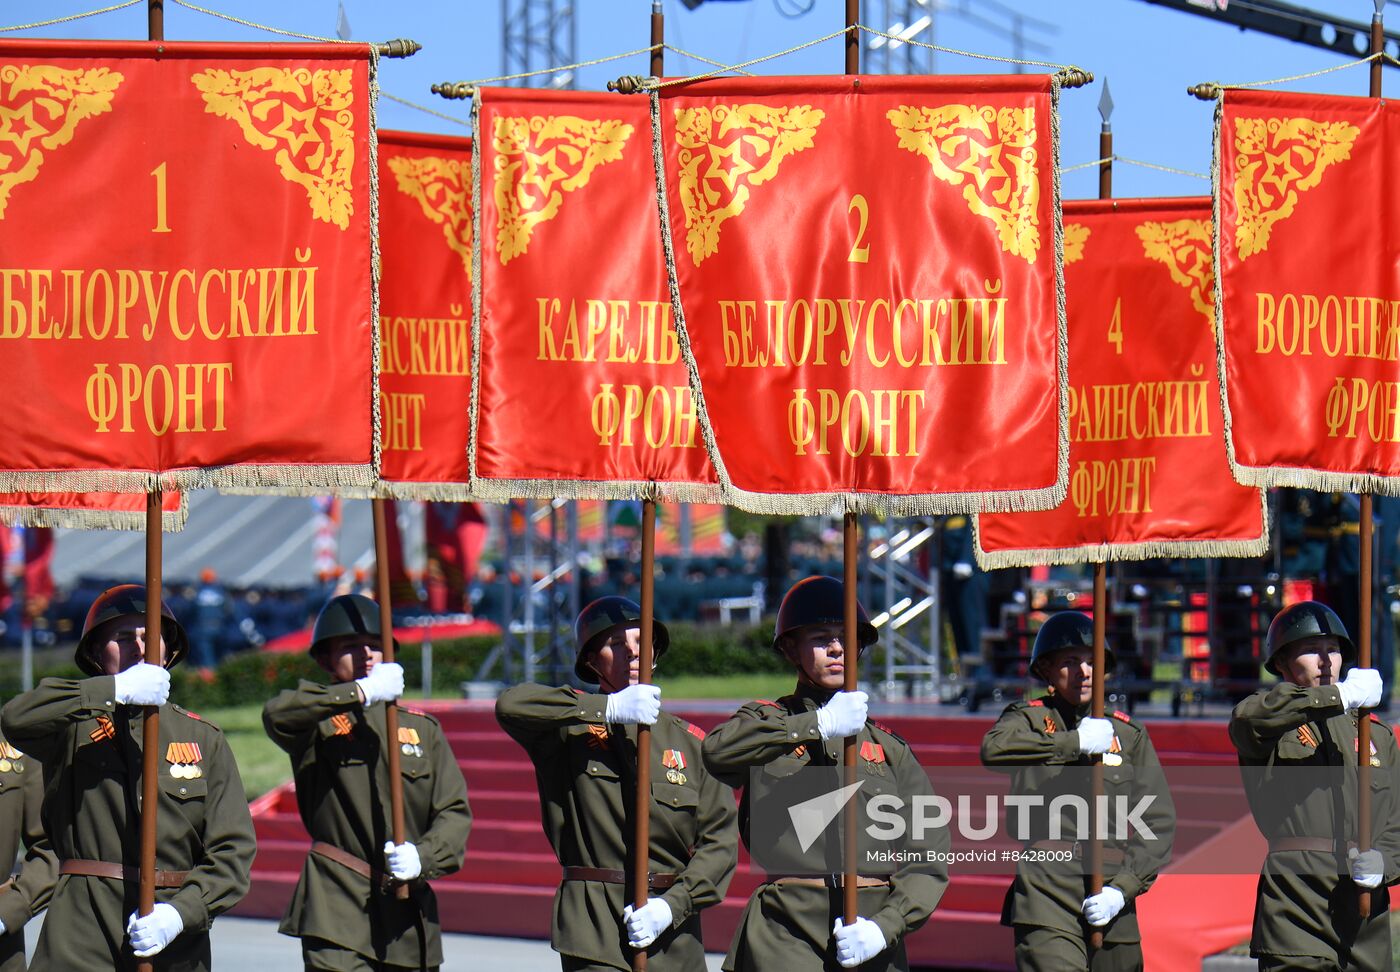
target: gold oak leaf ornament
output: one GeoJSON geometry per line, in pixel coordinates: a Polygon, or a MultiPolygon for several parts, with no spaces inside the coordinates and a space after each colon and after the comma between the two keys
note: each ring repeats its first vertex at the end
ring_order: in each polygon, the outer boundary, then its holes
{"type": "Polygon", "coordinates": [[[813,146],[816,132],[826,114],[808,105],[780,106],[761,104],[740,104],[676,109],[675,114],[675,139],[679,147],[679,187],[687,232],[686,246],[696,266],[718,251],[720,225],[744,211],[752,188],[774,179],[784,159],[813,146]]]}
{"type": "Polygon", "coordinates": [[[115,93],[124,80],[124,76],[105,67],[72,69],[49,65],[0,64],[0,219],[3,219],[11,191],[17,186],[35,180],[45,159],[45,154],[69,144],[80,122],[111,110],[115,93]]]}
{"type": "Polygon", "coordinates": [[[493,197],[496,207],[496,249],[503,265],[527,252],[535,227],[557,216],[565,195],[586,186],[597,167],[620,159],[635,127],[616,119],[591,120],[573,116],[497,116],[493,125],[494,172],[493,197]]]}
{"type": "Polygon", "coordinates": [[[938,180],[963,189],[962,195],[972,212],[993,222],[1003,249],[1034,264],[1041,242],[1037,213],[1039,199],[1037,131],[1035,125],[1035,109],[950,104],[935,107],[906,105],[889,111],[886,116],[897,134],[899,146],[928,159],[938,180]]]}
{"type": "Polygon", "coordinates": [[[1083,260],[1085,252],[1085,246],[1091,233],[1090,228],[1082,224],[1067,224],[1063,225],[1063,260],[1066,265],[1083,260]]]}
{"type": "Polygon", "coordinates": [[[353,213],[352,178],[355,156],[352,75],[350,70],[262,67],[246,71],[209,69],[192,76],[191,81],[202,94],[206,112],[234,121],[250,144],[273,153],[283,178],[304,188],[314,217],[345,230],[353,213]]]}
{"type": "Polygon", "coordinates": [[[1214,298],[1214,278],[1211,223],[1205,220],[1184,219],[1170,222],[1147,221],[1139,225],[1136,232],[1143,245],[1145,256],[1166,265],[1174,282],[1189,290],[1193,307],[1204,316],[1213,331],[1215,317],[1214,298]]]}
{"type": "Polygon", "coordinates": [[[398,190],[418,202],[424,215],[442,228],[447,245],[460,256],[469,278],[471,273],[472,215],[470,205],[471,179],[471,162],[463,160],[431,156],[427,157],[396,157],[388,159],[388,165],[395,177],[398,190]]]}
{"type": "Polygon", "coordinates": [[[1234,241],[1241,261],[1267,249],[1273,225],[1293,215],[1301,194],[1319,185],[1328,167],[1347,160],[1360,131],[1357,126],[1341,121],[1324,121],[1301,118],[1236,118],[1234,143],[1236,170],[1234,198],[1238,215],[1234,241]]]}

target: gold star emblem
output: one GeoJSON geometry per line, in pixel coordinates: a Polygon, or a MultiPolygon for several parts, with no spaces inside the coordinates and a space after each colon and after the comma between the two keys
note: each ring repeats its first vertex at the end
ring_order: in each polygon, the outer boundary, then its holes
{"type": "Polygon", "coordinates": [[[315,128],[316,107],[299,110],[287,103],[282,102],[282,121],[275,127],[270,130],[269,134],[285,139],[288,143],[294,156],[300,155],[304,145],[311,143],[322,144],[323,140],[315,128]]]}
{"type": "MultiPolygon", "coordinates": [[[[1258,180],[1262,198],[1265,194],[1262,191],[1267,183],[1276,186],[1278,199],[1286,196],[1290,191],[1290,184],[1301,177],[1301,173],[1292,165],[1292,151],[1286,147],[1279,154],[1265,153],[1265,174],[1258,180]]],[[[1272,201],[1265,199],[1266,204],[1271,204],[1272,201]]]]}
{"type": "Polygon", "coordinates": [[[23,157],[28,155],[31,142],[36,138],[48,134],[47,130],[33,119],[33,101],[28,101],[16,109],[0,106],[0,140],[7,141],[15,145],[23,157]]]}
{"type": "Polygon", "coordinates": [[[730,193],[734,193],[739,176],[755,171],[755,166],[742,155],[742,139],[736,139],[723,149],[711,143],[708,147],[710,155],[710,164],[704,177],[707,182],[716,179],[724,183],[730,193]]]}
{"type": "Polygon", "coordinates": [[[526,201],[524,190],[526,186],[537,186],[540,199],[548,198],[553,189],[554,183],[566,177],[563,169],[558,165],[557,158],[558,148],[554,147],[543,153],[525,153],[525,170],[520,179],[519,187],[521,191],[522,203],[526,201]]]}
{"type": "Polygon", "coordinates": [[[1005,179],[1010,177],[1001,160],[1002,144],[998,142],[990,146],[984,146],[973,139],[969,139],[969,156],[957,166],[957,170],[971,174],[977,183],[979,194],[985,191],[988,182],[993,178],[1005,179]]]}

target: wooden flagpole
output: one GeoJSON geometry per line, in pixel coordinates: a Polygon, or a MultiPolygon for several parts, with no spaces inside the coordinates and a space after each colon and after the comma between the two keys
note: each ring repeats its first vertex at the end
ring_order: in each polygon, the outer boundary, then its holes
{"type": "MultiPolygon", "coordinates": [[[[394,663],[395,659],[387,534],[386,508],[384,499],[375,497],[372,501],[373,525],[376,559],[376,591],[379,604],[381,635],[381,650],[384,663],[394,663]]],[[[388,774],[389,778],[392,840],[396,845],[404,843],[405,833],[400,752],[398,734],[398,705],[394,699],[385,703],[385,725],[388,774]]],[[[399,884],[394,891],[399,900],[407,900],[410,894],[407,884],[399,884]]]]}

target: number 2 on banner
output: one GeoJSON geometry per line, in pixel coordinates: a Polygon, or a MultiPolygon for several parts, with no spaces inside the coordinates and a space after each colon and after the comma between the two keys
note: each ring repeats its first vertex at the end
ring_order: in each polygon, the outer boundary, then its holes
{"type": "Polygon", "coordinates": [[[861,194],[854,194],[851,199],[848,209],[848,215],[853,210],[857,211],[859,216],[859,225],[854,243],[848,256],[848,262],[857,263],[868,263],[870,248],[868,244],[861,246],[867,230],[869,217],[867,199],[861,194]]]}
{"type": "Polygon", "coordinates": [[[1115,345],[1116,353],[1121,355],[1123,350],[1122,307],[1122,301],[1121,297],[1116,300],[1113,315],[1108,328],[1108,341],[1115,345]]]}
{"type": "Polygon", "coordinates": [[[150,172],[155,177],[156,189],[156,226],[152,229],[152,233],[170,233],[171,229],[167,222],[166,163],[163,162],[150,172]]]}

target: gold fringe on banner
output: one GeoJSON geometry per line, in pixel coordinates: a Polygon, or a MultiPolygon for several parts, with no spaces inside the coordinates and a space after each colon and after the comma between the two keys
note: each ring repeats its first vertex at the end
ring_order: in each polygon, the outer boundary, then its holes
{"type": "Polygon", "coordinates": [[[989,512],[1023,512],[1055,508],[1067,498],[1069,477],[1068,384],[1068,357],[1063,264],[1063,241],[1059,165],[1059,130],[1058,107],[1062,76],[1051,75],[1051,122],[1053,214],[1055,251],[1056,324],[1058,420],[1056,481],[1050,486],[1035,489],[952,493],[900,494],[864,492],[785,493],[756,493],[735,486],[726,468],[709,417],[695,354],[692,348],[680,293],[671,229],[658,87],[649,87],[656,190],[663,251],[679,348],[685,361],[697,417],[706,450],[719,478],[721,503],[760,515],[820,515],[843,512],[911,516],[989,512]]]}
{"type": "MultiPolygon", "coordinates": [[[[9,526],[61,528],[88,530],[114,530],[142,532],[146,529],[146,515],[144,511],[128,511],[0,505],[0,525],[9,526]]],[[[162,533],[179,533],[185,527],[188,515],[187,499],[182,495],[178,511],[161,511],[162,533]]]]}
{"type": "Polygon", "coordinates": [[[286,488],[273,490],[243,489],[236,488],[220,490],[224,495],[273,495],[292,498],[307,498],[330,495],[351,500],[391,499],[396,500],[432,502],[460,502],[495,501],[475,493],[464,483],[440,482],[392,482],[380,480],[370,487],[337,488],[331,489],[299,488],[286,488]]]}
{"type": "Polygon", "coordinates": [[[480,110],[482,101],[481,86],[473,89],[471,114],[472,156],[472,204],[473,208],[472,269],[471,386],[469,404],[468,468],[470,483],[474,485],[479,480],[477,467],[481,361],[482,251],[482,233],[481,210],[482,205],[481,130],[480,110]]]}
{"type": "Polygon", "coordinates": [[[376,478],[381,468],[381,457],[380,364],[381,347],[380,306],[381,262],[379,231],[379,211],[378,132],[377,107],[379,92],[378,74],[379,50],[371,45],[369,64],[369,84],[370,88],[368,154],[370,223],[372,384],[370,405],[372,433],[372,465],[376,478]]]}
{"type": "Polygon", "coordinates": [[[1177,540],[1160,540],[1123,543],[1088,544],[1074,547],[1015,549],[988,551],[983,548],[979,516],[973,516],[974,551],[978,567],[985,571],[1014,567],[1085,565],[1112,562],[1124,562],[1160,558],[1212,558],[1233,557],[1248,558],[1263,556],[1270,547],[1270,526],[1265,491],[1259,490],[1262,529],[1261,536],[1255,539],[1177,540]]]}
{"type": "Polygon", "coordinates": [[[692,503],[723,503],[722,493],[718,484],[648,481],[604,481],[555,479],[543,480],[499,479],[477,479],[472,486],[479,496],[500,503],[512,499],[625,500],[653,500],[659,502],[692,503]]]}
{"type": "Polygon", "coordinates": [[[376,481],[375,470],[370,464],[348,465],[241,464],[200,469],[184,469],[161,472],[114,470],[46,470],[26,471],[0,470],[0,492],[107,492],[146,493],[156,489],[169,490],[217,489],[225,492],[241,489],[248,492],[275,492],[280,489],[303,489],[325,493],[344,488],[368,487],[376,481]]]}

